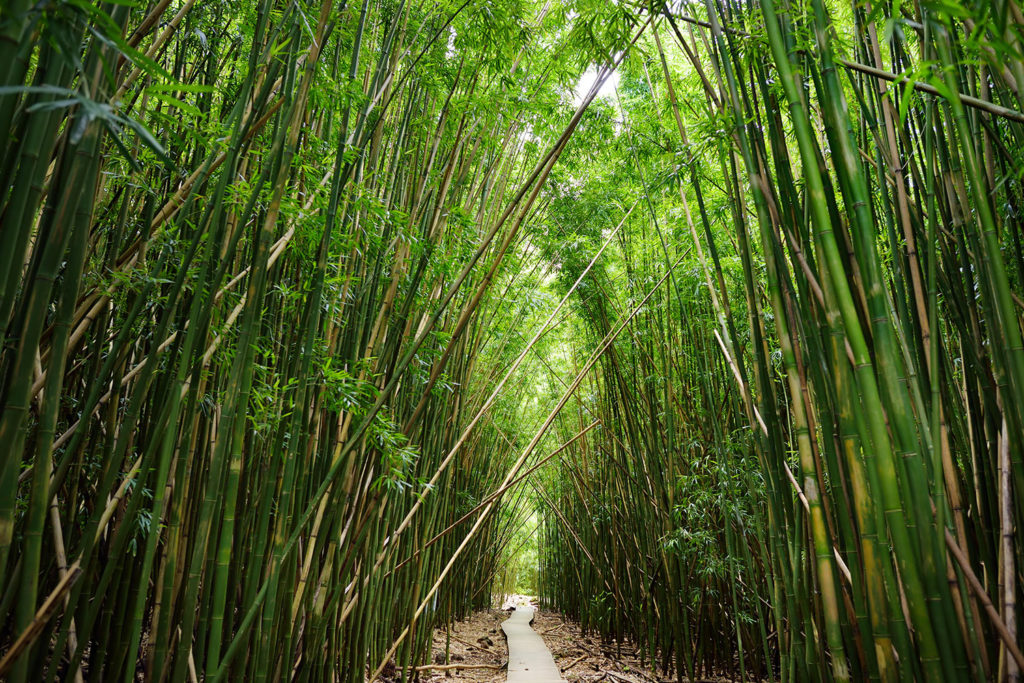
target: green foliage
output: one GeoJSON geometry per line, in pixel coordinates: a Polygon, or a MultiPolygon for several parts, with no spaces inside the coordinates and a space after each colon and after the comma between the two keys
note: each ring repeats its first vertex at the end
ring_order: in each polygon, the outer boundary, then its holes
{"type": "Polygon", "coordinates": [[[627,639],[676,676],[808,680],[1013,679],[1024,543],[1024,345],[1020,323],[1024,261],[1020,228],[1024,54],[1018,1],[796,2],[638,4],[619,0],[484,0],[480,2],[110,2],[9,0],[0,9],[0,236],[0,443],[0,642],[31,636],[2,666],[7,681],[94,679],[353,681],[427,660],[435,627],[491,602],[491,593],[533,592],[608,639],[627,639]],[[579,83],[622,56],[614,78],[576,121],[579,83]]]}

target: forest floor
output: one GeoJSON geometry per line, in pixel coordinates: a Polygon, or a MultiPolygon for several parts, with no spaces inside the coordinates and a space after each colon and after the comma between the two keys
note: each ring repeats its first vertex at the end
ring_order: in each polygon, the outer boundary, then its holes
{"type": "MultiPolygon", "coordinates": [[[[584,634],[578,623],[566,619],[559,613],[538,609],[532,625],[551,651],[564,679],[572,683],[596,683],[601,680],[610,683],[658,683],[674,681],[642,663],[629,643],[603,644],[599,638],[584,634]]],[[[490,609],[476,612],[467,619],[453,624],[450,631],[442,627],[435,632],[432,658],[434,667],[420,670],[420,681],[435,683],[446,681],[470,681],[478,683],[503,683],[506,679],[504,666],[508,659],[507,646],[500,627],[512,610],[490,609]],[[450,664],[460,667],[443,669],[447,642],[450,664]]],[[[701,679],[709,683],[730,680],[725,678],[701,679]]]]}

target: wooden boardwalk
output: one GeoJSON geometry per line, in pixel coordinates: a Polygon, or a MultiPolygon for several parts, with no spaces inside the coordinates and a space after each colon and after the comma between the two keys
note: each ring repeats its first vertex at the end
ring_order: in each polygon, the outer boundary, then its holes
{"type": "Polygon", "coordinates": [[[540,636],[530,627],[534,614],[533,608],[528,606],[519,606],[513,614],[502,625],[502,629],[507,636],[509,656],[507,674],[507,683],[565,683],[551,653],[540,636]]]}

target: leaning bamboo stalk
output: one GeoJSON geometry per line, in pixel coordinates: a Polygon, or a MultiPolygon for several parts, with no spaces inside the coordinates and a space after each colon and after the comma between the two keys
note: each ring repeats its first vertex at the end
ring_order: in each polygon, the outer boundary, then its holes
{"type": "MultiPolygon", "coordinates": [[[[581,274],[555,307],[495,385],[491,392],[440,463],[427,483],[427,491],[433,491],[439,480],[481,420],[489,411],[507,383],[520,367],[532,349],[546,332],[574,292],[581,284],[609,245],[636,205],[635,203],[612,232],[581,274]]],[[[399,524],[391,537],[392,543],[381,549],[373,565],[373,571],[369,573],[364,581],[364,586],[375,572],[379,570],[394,545],[392,541],[402,534],[412,523],[413,518],[419,512],[426,497],[425,495],[418,498],[412,507],[399,524]]],[[[359,592],[351,597],[342,614],[342,619],[346,618],[351,610],[355,607],[359,592]]],[[[591,94],[598,90],[594,87],[591,94]]]]}
{"type": "Polygon", "coordinates": [[[957,543],[951,532],[947,529],[945,533],[946,546],[950,552],[967,579],[968,584],[983,607],[992,625],[1009,655],[1015,662],[1020,670],[1024,670],[1024,656],[1017,642],[989,597],[983,585],[974,572],[964,552],[957,543]]]}
{"type": "MultiPolygon", "coordinates": [[[[651,297],[668,278],[681,258],[668,268],[664,275],[630,313],[619,324],[614,331],[610,331],[600,348],[593,353],[590,359],[567,389],[508,472],[502,482],[503,487],[514,479],[541,439],[592,368],[612,345],[619,334],[626,326],[643,308],[651,297]]],[[[413,619],[419,617],[441,585],[462,552],[475,535],[494,507],[496,502],[492,501],[478,514],[476,520],[459,545],[451,555],[447,563],[414,613],[413,619]]],[[[370,676],[371,681],[378,676],[410,631],[407,626],[398,636],[380,663],[370,676]]]]}
{"type": "Polygon", "coordinates": [[[509,490],[517,485],[583,437],[594,428],[601,424],[601,420],[595,420],[555,450],[540,459],[526,470],[507,483],[490,493],[475,506],[419,547],[414,554],[397,565],[392,571],[396,571],[411,561],[423,551],[448,534],[486,506],[502,497],[509,490]]]}
{"type": "MultiPolygon", "coordinates": [[[[435,365],[420,402],[407,423],[406,432],[410,429],[425,405],[431,389],[448,356],[495,275],[507,251],[561,153],[584,112],[597,94],[601,84],[610,74],[610,69],[593,84],[587,98],[580,104],[559,139],[536,168],[485,238],[482,249],[487,246],[514,211],[518,211],[518,216],[498,248],[497,254],[471,300],[463,310],[457,323],[452,337],[440,359],[435,365]],[[518,206],[531,184],[533,188],[522,207],[518,206]]],[[[472,430],[496,399],[505,383],[514,373],[555,316],[568,299],[567,294],[522,353],[464,431],[462,436],[435,471],[425,490],[431,491],[472,430]]],[[[375,321],[371,341],[365,354],[372,357],[374,341],[382,329],[384,317],[396,292],[397,280],[396,275],[375,321]]],[[[419,498],[393,535],[392,540],[406,530],[425,499],[425,495],[419,498]]],[[[389,545],[382,549],[367,580],[378,570],[393,545],[389,545]]],[[[319,526],[327,499],[324,497],[314,523],[314,537],[319,526]]],[[[357,594],[349,600],[343,619],[356,604],[357,594]]],[[[312,556],[308,555],[304,563],[303,576],[307,575],[312,556]]],[[[293,604],[293,611],[297,611],[301,595],[300,590],[293,604]]],[[[430,330],[421,326],[418,335],[421,339],[430,330]]],[[[580,285],[586,272],[577,281],[574,287],[580,285]]],[[[599,253],[590,264],[589,269],[601,254],[599,253]]],[[[615,231],[626,222],[624,217],[615,231]]],[[[611,236],[604,245],[610,244],[611,236]]]]}
{"type": "MultiPolygon", "coordinates": [[[[927,83],[899,74],[894,74],[879,68],[841,58],[838,63],[850,70],[862,73],[887,82],[905,82],[915,90],[937,96],[942,96],[938,89],[927,83]]],[[[961,99],[965,105],[1012,120],[1024,123],[1024,113],[984,100],[971,96],[961,95],[961,99]]],[[[698,26],[710,29],[713,25],[706,21],[682,14],[672,14],[673,18],[698,26]]],[[[726,25],[722,30],[742,36],[750,36],[747,31],[726,25]]]]}
{"type": "MultiPolygon", "coordinates": [[[[174,34],[178,26],[192,8],[195,0],[186,0],[178,11],[166,25],[163,30],[150,47],[146,54],[146,58],[152,60],[174,34]]],[[[135,67],[123,81],[111,99],[114,102],[119,102],[124,95],[139,78],[142,74],[142,67],[135,67]]],[[[169,3],[165,1],[162,6],[154,10],[152,21],[156,20],[158,10],[162,11],[169,3]]],[[[149,16],[140,28],[139,38],[144,31],[151,20],[149,16]]]]}
{"type": "Polygon", "coordinates": [[[0,675],[6,675],[16,660],[32,643],[40,634],[48,621],[56,610],[59,603],[80,575],[82,571],[76,562],[70,567],[65,575],[47,597],[36,613],[34,619],[19,635],[15,641],[0,660],[0,675]]]}

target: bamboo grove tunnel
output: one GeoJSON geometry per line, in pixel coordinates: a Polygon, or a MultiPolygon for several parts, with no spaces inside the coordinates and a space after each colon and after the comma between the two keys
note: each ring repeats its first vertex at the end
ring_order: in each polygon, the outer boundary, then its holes
{"type": "Polygon", "coordinates": [[[671,3],[624,0],[218,0],[2,1],[0,12],[0,240],[0,678],[10,681],[414,681],[431,655],[432,633],[511,592],[530,592],[607,643],[629,643],[665,680],[1020,681],[1024,574],[1024,214],[1024,14],[1019,0],[677,0],[671,3]]]}

